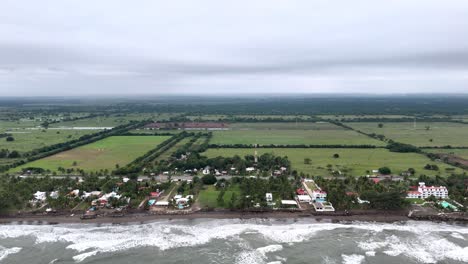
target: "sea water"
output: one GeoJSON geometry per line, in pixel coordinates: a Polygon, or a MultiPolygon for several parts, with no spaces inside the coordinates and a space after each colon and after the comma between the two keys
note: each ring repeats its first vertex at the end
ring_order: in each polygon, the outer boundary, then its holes
{"type": "Polygon", "coordinates": [[[398,223],[353,222],[343,223],[317,222],[311,219],[250,219],[246,220],[234,219],[196,219],[194,220],[164,220],[147,223],[121,224],[122,225],[102,224],[23,225],[19,224],[0,225],[0,263],[110,263],[116,264],[133,263],[238,263],[342,263],[347,264],[370,263],[468,263],[468,227],[454,224],[410,221],[398,223]]]}

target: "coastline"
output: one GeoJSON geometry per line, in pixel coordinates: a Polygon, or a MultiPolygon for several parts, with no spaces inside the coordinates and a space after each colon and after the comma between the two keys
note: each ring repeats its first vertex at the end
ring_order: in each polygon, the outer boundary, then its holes
{"type": "Polygon", "coordinates": [[[261,219],[312,219],[318,222],[343,222],[352,221],[375,222],[401,222],[410,220],[449,221],[460,221],[466,223],[466,219],[457,219],[425,218],[416,218],[410,217],[402,211],[361,214],[340,215],[338,214],[315,214],[303,212],[251,212],[227,211],[217,212],[217,211],[203,212],[199,211],[187,214],[160,214],[138,213],[132,213],[117,217],[107,216],[98,216],[93,219],[81,220],[79,214],[71,215],[36,215],[0,217],[0,224],[35,224],[39,225],[50,224],[85,224],[89,223],[98,224],[120,224],[139,223],[141,224],[158,220],[174,220],[185,219],[189,220],[198,219],[252,219],[256,218],[261,219]]]}

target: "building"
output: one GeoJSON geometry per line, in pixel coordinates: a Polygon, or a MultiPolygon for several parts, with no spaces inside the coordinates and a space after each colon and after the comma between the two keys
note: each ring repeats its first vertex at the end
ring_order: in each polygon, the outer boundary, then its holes
{"type": "Polygon", "coordinates": [[[329,202],[314,202],[313,204],[315,211],[320,212],[334,212],[335,210],[331,203],[329,202]]]}
{"type": "Polygon", "coordinates": [[[313,200],[312,199],[309,195],[297,195],[297,198],[299,202],[308,203],[309,203],[313,200]]]}
{"type": "Polygon", "coordinates": [[[319,190],[315,190],[313,191],[312,192],[312,199],[316,201],[319,200],[326,200],[327,194],[325,191],[319,190]]]}
{"type": "Polygon", "coordinates": [[[273,200],[273,198],[272,193],[266,193],[266,201],[268,202],[272,202],[273,200]]]}
{"type": "Polygon", "coordinates": [[[433,196],[437,198],[447,198],[448,196],[448,191],[446,187],[444,186],[426,186],[424,182],[419,182],[419,187],[418,185],[417,190],[409,191],[407,193],[407,198],[416,198],[425,199],[431,196],[433,196]]]}

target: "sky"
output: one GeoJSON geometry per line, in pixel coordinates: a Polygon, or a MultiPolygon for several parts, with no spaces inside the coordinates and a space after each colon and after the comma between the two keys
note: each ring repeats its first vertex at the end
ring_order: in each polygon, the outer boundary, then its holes
{"type": "Polygon", "coordinates": [[[468,93],[468,0],[394,0],[388,1],[368,0],[338,1],[320,0],[288,1],[262,0],[211,1],[207,0],[188,1],[162,1],[154,0],[122,1],[116,0],[80,1],[46,0],[40,1],[2,0],[0,6],[0,96],[132,95],[161,94],[236,94],[281,93],[290,94],[345,93],[396,94],[419,93],[468,93]]]}

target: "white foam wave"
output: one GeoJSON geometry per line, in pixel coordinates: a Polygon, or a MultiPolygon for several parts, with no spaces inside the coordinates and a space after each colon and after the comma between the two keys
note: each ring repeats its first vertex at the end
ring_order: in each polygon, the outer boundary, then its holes
{"type": "Polygon", "coordinates": [[[10,255],[15,254],[21,251],[22,248],[18,247],[7,248],[0,246],[0,261],[4,260],[5,259],[10,255]]]}
{"type": "Polygon", "coordinates": [[[255,249],[261,254],[264,255],[266,255],[266,253],[274,252],[279,251],[283,249],[283,246],[281,245],[270,245],[263,247],[255,249]]]}
{"type": "Polygon", "coordinates": [[[84,253],[74,256],[73,255],[73,259],[77,262],[80,262],[91,256],[93,256],[97,254],[99,252],[96,250],[94,251],[84,253]]]}
{"type": "Polygon", "coordinates": [[[354,254],[350,255],[346,255],[342,254],[343,264],[359,264],[363,262],[365,258],[365,256],[361,255],[354,254]]]}
{"type": "MultiPolygon", "coordinates": [[[[196,224],[187,225],[185,221],[164,221],[135,225],[109,225],[97,226],[80,224],[47,226],[41,225],[5,225],[0,228],[0,238],[12,238],[26,236],[32,237],[36,243],[53,242],[64,242],[70,244],[66,247],[83,254],[75,256],[74,260],[79,261],[101,252],[111,252],[140,247],[156,247],[162,250],[174,248],[202,245],[217,239],[237,238],[242,234],[257,234],[274,243],[279,243],[255,250],[250,249],[242,256],[238,259],[250,259],[254,254],[256,259],[264,260],[262,255],[271,250],[282,250],[281,244],[288,244],[300,242],[313,238],[318,232],[339,229],[358,229],[373,233],[380,233],[384,231],[393,231],[406,232],[417,236],[439,232],[457,233],[462,236],[468,234],[468,228],[445,224],[439,224],[424,222],[408,222],[401,224],[375,223],[362,223],[344,224],[299,222],[292,224],[277,223],[269,220],[206,220],[196,224]]],[[[413,241],[401,241],[395,236],[391,236],[382,241],[371,241],[359,243],[359,247],[366,251],[375,251],[379,249],[390,255],[409,254],[409,250],[413,253],[413,241]],[[408,247],[405,251],[399,244],[408,247]]],[[[466,256],[461,247],[447,240],[442,239],[444,252],[444,258],[460,259],[465,260],[466,256]]],[[[438,241],[427,243],[416,244],[424,249],[421,253],[430,252],[435,248],[430,244],[438,241]]]]}

